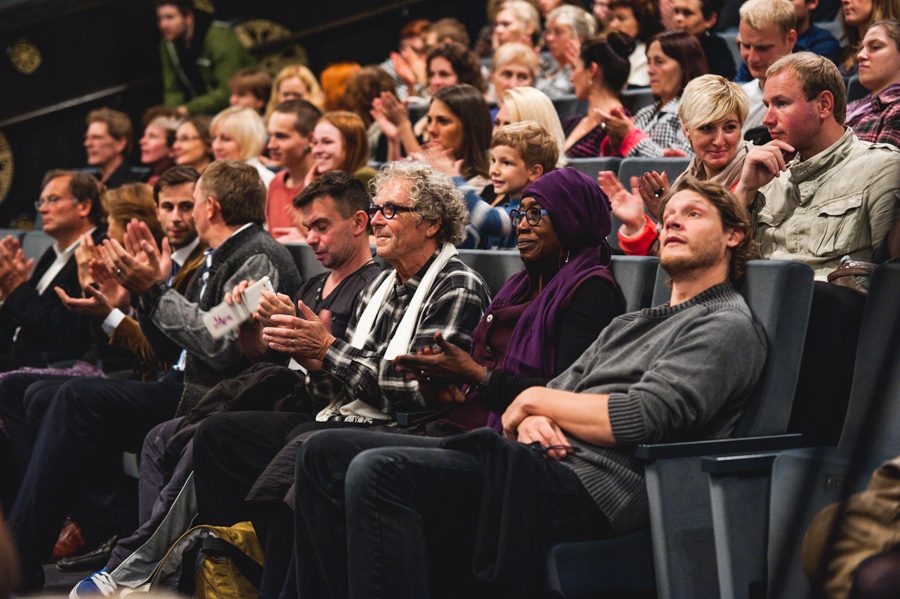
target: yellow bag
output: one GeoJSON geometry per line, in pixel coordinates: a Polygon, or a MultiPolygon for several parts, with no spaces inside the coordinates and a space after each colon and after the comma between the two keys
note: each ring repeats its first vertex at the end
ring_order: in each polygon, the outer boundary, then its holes
{"type": "Polygon", "coordinates": [[[157,567],[150,584],[150,590],[170,589],[200,599],[243,599],[257,597],[262,574],[263,552],[251,522],[242,522],[229,527],[211,526],[202,525],[191,528],[172,545],[157,567]]]}

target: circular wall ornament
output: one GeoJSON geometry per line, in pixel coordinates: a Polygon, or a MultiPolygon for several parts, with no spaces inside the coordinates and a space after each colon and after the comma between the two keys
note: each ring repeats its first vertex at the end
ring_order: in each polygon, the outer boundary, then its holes
{"type": "Polygon", "coordinates": [[[12,149],[6,137],[0,131],[0,204],[4,201],[11,187],[13,178],[14,162],[12,149]]]}
{"type": "Polygon", "coordinates": [[[10,61],[14,68],[19,72],[26,75],[32,74],[40,67],[42,59],[40,50],[35,44],[27,40],[22,39],[15,42],[6,50],[10,61]]]}
{"type": "MultiPolygon", "coordinates": [[[[288,39],[292,33],[290,29],[276,22],[265,19],[251,19],[238,23],[234,28],[235,33],[245,48],[252,51],[257,47],[288,39]]],[[[279,49],[274,49],[258,56],[260,65],[274,76],[286,63],[295,63],[308,64],[307,53],[300,44],[287,42],[279,49]]]]}

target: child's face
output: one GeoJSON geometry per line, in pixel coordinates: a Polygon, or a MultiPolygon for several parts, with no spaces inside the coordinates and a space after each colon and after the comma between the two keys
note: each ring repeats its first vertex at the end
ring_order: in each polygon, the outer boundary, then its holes
{"type": "Polygon", "coordinates": [[[509,146],[500,145],[493,147],[490,151],[490,169],[489,173],[493,184],[495,193],[500,194],[506,194],[510,196],[519,196],[528,184],[538,177],[532,173],[536,167],[528,168],[518,151],[509,146]]]}
{"type": "Polygon", "coordinates": [[[232,90],[229,100],[230,106],[248,107],[260,113],[265,104],[260,98],[258,98],[249,91],[242,91],[232,90]]]}

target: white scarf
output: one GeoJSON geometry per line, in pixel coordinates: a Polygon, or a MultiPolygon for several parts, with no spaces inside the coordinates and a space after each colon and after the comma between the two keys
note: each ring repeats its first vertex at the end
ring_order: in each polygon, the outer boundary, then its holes
{"type": "MultiPolygon", "coordinates": [[[[451,258],[459,254],[452,244],[445,243],[423,277],[387,347],[382,359],[391,360],[400,355],[408,352],[417,327],[423,304],[430,296],[435,280],[451,258]]],[[[362,349],[391,290],[398,283],[396,269],[391,274],[387,275],[373,294],[359,319],[350,342],[351,347],[362,349]]],[[[389,420],[389,416],[359,399],[342,406],[343,394],[339,394],[329,405],[317,414],[316,421],[327,421],[339,413],[350,421],[389,420]]]]}

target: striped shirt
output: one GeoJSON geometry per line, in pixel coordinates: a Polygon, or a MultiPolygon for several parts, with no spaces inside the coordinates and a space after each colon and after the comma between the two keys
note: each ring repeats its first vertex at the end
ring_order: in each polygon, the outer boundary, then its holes
{"type": "MultiPolygon", "coordinates": [[[[341,381],[348,396],[344,403],[361,400],[386,414],[394,414],[398,409],[420,408],[426,404],[416,381],[409,382],[396,372],[392,362],[382,358],[399,324],[435,254],[417,273],[404,284],[395,286],[388,294],[369,335],[361,349],[354,348],[344,340],[336,339],[325,356],[322,371],[341,381]]],[[[455,257],[450,259],[435,279],[431,292],[422,306],[417,326],[409,350],[416,351],[433,345],[435,332],[441,331],[445,339],[469,352],[471,335],[490,300],[486,284],[478,274],[455,257]]],[[[387,270],[376,278],[364,291],[346,331],[345,338],[351,339],[365,307],[386,277],[394,275],[395,270],[387,270]]]]}

